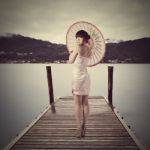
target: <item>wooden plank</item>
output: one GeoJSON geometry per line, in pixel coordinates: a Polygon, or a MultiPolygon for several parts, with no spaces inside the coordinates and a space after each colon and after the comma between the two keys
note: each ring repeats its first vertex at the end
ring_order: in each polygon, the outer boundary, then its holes
{"type": "Polygon", "coordinates": [[[74,113],[74,102],[72,97],[66,97],[64,98],[60,98],[55,104],[56,110],[56,114],[52,114],[50,109],[39,119],[37,123],[28,130],[11,148],[12,150],[19,149],[76,149],[84,149],[89,150],[87,149],[114,150],[118,150],[125,149],[130,150],[130,149],[134,150],[138,150],[139,148],[136,143],[125,128],[107,103],[104,97],[93,97],[89,99],[90,109],[90,115],[88,119],[87,124],[86,137],[81,139],[75,138],[76,127],[76,123],[74,113]]]}
{"type": "MultiPolygon", "coordinates": [[[[125,122],[124,121],[119,114],[119,112],[114,106],[114,112],[118,119],[127,131],[131,137],[137,145],[140,150],[145,150],[144,144],[143,146],[142,144],[135,135],[131,129],[129,129],[129,128],[125,122]]],[[[104,98],[106,101],[107,103],[108,101],[106,97],[105,96],[104,98]]]]}

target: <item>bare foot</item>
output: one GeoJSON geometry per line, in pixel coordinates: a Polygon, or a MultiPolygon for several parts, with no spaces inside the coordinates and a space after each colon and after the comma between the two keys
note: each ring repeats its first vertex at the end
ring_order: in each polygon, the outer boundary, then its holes
{"type": "Polygon", "coordinates": [[[86,129],[85,124],[82,124],[82,129],[81,136],[84,137],[85,137],[85,133],[86,129]]]}
{"type": "Polygon", "coordinates": [[[82,136],[82,127],[78,128],[76,132],[76,136],[77,138],[81,138],[82,136]]]}

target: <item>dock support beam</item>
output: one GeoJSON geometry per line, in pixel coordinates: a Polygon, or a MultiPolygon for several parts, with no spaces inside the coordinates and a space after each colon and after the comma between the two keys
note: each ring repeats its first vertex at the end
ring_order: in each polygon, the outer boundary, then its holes
{"type": "Polygon", "coordinates": [[[112,109],[113,107],[113,98],[112,100],[113,96],[113,91],[112,93],[113,89],[113,66],[108,66],[108,97],[109,103],[112,109]]]}
{"type": "Polygon", "coordinates": [[[53,87],[52,77],[51,66],[46,66],[47,74],[48,85],[49,93],[49,99],[51,107],[52,113],[56,113],[55,105],[54,104],[54,100],[53,87]]]}

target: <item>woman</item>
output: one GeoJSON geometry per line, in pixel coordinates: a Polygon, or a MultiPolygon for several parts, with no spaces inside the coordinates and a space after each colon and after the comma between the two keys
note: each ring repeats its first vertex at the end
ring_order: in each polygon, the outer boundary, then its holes
{"type": "Polygon", "coordinates": [[[76,33],[77,49],[71,52],[70,54],[68,63],[74,63],[73,76],[72,87],[72,91],[74,98],[75,102],[75,106],[76,114],[75,113],[77,124],[77,130],[76,137],[80,138],[85,136],[85,125],[89,114],[89,110],[88,97],[90,90],[90,79],[89,75],[87,71],[87,67],[89,59],[91,55],[92,43],[89,35],[86,31],[82,30],[81,30],[76,33]]]}

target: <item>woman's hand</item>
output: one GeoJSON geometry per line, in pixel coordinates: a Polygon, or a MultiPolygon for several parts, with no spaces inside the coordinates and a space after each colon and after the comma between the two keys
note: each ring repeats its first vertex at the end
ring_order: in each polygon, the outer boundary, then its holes
{"type": "Polygon", "coordinates": [[[89,39],[87,45],[89,48],[90,49],[92,49],[94,46],[94,41],[91,39],[89,39]]]}

